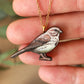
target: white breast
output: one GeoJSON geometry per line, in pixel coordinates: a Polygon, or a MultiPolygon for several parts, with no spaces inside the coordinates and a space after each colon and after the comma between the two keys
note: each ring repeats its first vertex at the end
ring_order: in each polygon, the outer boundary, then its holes
{"type": "Polygon", "coordinates": [[[55,44],[56,42],[58,45],[59,39],[60,38],[54,37],[56,38],[51,38],[51,40],[47,43],[42,46],[39,47],[34,50],[34,52],[39,53],[46,53],[51,51],[56,47],[55,44]]]}

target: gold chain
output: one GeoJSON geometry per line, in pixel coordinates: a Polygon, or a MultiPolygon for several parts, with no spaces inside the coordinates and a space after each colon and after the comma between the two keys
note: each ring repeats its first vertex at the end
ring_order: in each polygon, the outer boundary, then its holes
{"type": "Polygon", "coordinates": [[[49,4],[48,11],[46,17],[46,21],[44,25],[43,22],[41,11],[39,3],[39,1],[37,0],[37,4],[39,13],[40,21],[44,32],[46,27],[47,28],[48,25],[50,12],[51,8],[52,0],[49,0],[49,4]]]}

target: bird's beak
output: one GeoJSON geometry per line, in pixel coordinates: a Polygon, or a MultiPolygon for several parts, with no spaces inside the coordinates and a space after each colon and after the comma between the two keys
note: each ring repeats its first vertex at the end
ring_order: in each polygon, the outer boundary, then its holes
{"type": "Polygon", "coordinates": [[[60,29],[60,33],[64,33],[61,31],[60,29]]]}

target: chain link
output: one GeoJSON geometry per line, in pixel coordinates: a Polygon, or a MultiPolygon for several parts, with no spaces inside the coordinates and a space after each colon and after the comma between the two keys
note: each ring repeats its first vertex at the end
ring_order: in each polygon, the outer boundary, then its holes
{"type": "Polygon", "coordinates": [[[41,9],[39,4],[39,0],[35,0],[37,1],[37,4],[39,13],[40,21],[44,32],[46,27],[47,28],[49,21],[49,17],[51,9],[52,1],[53,0],[49,0],[49,4],[48,11],[46,17],[46,21],[44,25],[43,23],[42,14],[41,13],[41,9]]]}

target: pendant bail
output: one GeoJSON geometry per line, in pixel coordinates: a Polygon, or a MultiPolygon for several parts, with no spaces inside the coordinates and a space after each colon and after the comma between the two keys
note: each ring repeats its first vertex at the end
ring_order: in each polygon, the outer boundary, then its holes
{"type": "Polygon", "coordinates": [[[43,33],[45,30],[46,26],[44,24],[43,27],[43,33]]]}

